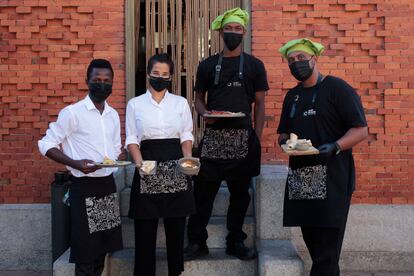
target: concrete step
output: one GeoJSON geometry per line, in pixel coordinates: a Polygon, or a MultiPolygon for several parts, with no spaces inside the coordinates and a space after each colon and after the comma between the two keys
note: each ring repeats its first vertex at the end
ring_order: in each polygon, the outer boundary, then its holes
{"type": "MultiPolygon", "coordinates": [[[[193,260],[185,263],[185,269],[181,276],[252,276],[257,275],[257,260],[246,261],[242,261],[233,257],[226,255],[222,249],[211,249],[209,255],[201,259],[193,260]]],[[[114,253],[109,259],[109,265],[108,269],[109,275],[128,276],[133,275],[134,257],[134,249],[126,249],[114,253]]],[[[166,254],[165,250],[157,251],[157,255],[156,276],[163,276],[168,275],[166,254]]]]}
{"type": "MultiPolygon", "coordinates": [[[[229,203],[230,194],[226,186],[222,186],[216,196],[212,213],[212,216],[226,216],[229,203]]],[[[121,191],[120,196],[121,216],[128,216],[131,189],[128,187],[121,191]]],[[[252,205],[253,200],[251,200],[246,215],[249,216],[253,216],[253,203],[252,205]]],[[[251,189],[250,194],[252,198],[253,198],[251,189]]]]}
{"type": "MultiPolygon", "coordinates": [[[[212,217],[207,228],[209,236],[207,242],[208,248],[225,248],[225,238],[227,234],[226,222],[226,218],[222,217],[212,217]]],[[[127,218],[123,217],[122,220],[122,230],[123,234],[124,248],[134,248],[134,224],[132,219],[127,218]]],[[[246,217],[244,225],[243,230],[248,236],[245,242],[246,246],[250,247],[254,246],[255,238],[255,223],[253,217],[246,217]]],[[[160,219],[157,234],[157,248],[166,248],[165,244],[165,234],[162,219],[160,219]]]]}
{"type": "Polygon", "coordinates": [[[304,267],[303,262],[297,252],[290,240],[258,240],[257,244],[257,248],[259,253],[258,262],[258,268],[260,276],[298,276],[303,275],[304,267]]]}

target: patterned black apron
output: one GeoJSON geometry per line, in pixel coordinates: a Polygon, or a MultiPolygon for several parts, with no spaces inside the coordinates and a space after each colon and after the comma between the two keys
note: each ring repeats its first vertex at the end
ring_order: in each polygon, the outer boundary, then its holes
{"type": "Polygon", "coordinates": [[[70,195],[69,199],[70,203],[71,221],[71,249],[70,262],[79,263],[90,263],[103,254],[119,250],[123,247],[122,239],[121,222],[118,195],[116,191],[116,186],[112,175],[104,177],[72,177],[72,183],[70,187],[70,195]]]}
{"type": "Polygon", "coordinates": [[[195,211],[193,194],[192,189],[191,178],[183,174],[177,170],[177,160],[183,156],[180,141],[179,139],[156,139],[152,140],[145,140],[141,142],[140,150],[144,160],[153,160],[157,161],[157,169],[155,175],[150,175],[140,176],[138,170],[135,171],[131,194],[129,216],[136,219],[148,219],[164,217],[181,217],[190,215],[195,211]]]}
{"type": "MultiPolygon", "coordinates": [[[[343,225],[349,208],[350,198],[348,194],[344,189],[349,180],[349,173],[345,171],[340,159],[336,156],[331,157],[328,159],[318,155],[311,155],[309,156],[291,156],[289,159],[289,167],[285,190],[283,222],[284,226],[308,226],[331,227],[338,227],[343,225]],[[338,178],[337,175],[341,175],[345,177],[338,178]]],[[[310,139],[315,147],[317,147],[324,143],[322,136],[322,130],[318,125],[322,118],[320,118],[322,111],[317,108],[317,101],[322,95],[319,86],[322,80],[320,76],[317,88],[312,91],[303,91],[296,96],[290,111],[290,116],[291,132],[297,134],[299,138],[310,139]],[[296,101],[304,100],[305,96],[307,99],[300,109],[296,105],[296,101]]]]}
{"type": "MultiPolygon", "coordinates": [[[[242,112],[247,115],[242,118],[221,118],[211,125],[207,125],[202,141],[200,143],[198,153],[201,160],[201,168],[197,178],[203,181],[233,180],[260,175],[260,163],[261,151],[259,139],[252,127],[251,112],[251,100],[248,95],[244,81],[243,72],[243,53],[240,57],[239,73],[231,79],[219,82],[219,77],[216,71],[215,85],[209,89],[209,94],[214,94],[216,98],[212,99],[209,95],[207,100],[209,110],[218,110],[236,112],[242,112]]],[[[219,63],[217,68],[221,68],[221,62],[222,56],[219,56],[219,63]]]]}

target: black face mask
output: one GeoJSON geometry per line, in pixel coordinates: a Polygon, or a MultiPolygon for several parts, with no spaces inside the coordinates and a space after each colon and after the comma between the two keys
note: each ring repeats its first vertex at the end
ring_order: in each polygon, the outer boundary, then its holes
{"type": "Polygon", "coordinates": [[[224,32],[223,35],[223,39],[226,46],[230,51],[232,51],[234,50],[239,46],[243,39],[243,34],[236,33],[230,32],[224,32]]]}
{"type": "Polygon", "coordinates": [[[109,96],[112,92],[112,84],[104,83],[88,83],[89,93],[90,99],[94,102],[101,103],[105,101],[109,96]]]}
{"type": "Polygon", "coordinates": [[[314,68],[311,68],[310,65],[310,60],[305,60],[303,61],[296,61],[290,64],[289,67],[292,75],[299,81],[301,81],[301,82],[306,80],[309,79],[313,72],[314,68]]]}
{"type": "Polygon", "coordinates": [[[165,89],[169,88],[171,84],[171,80],[160,77],[151,77],[151,75],[149,78],[149,82],[151,86],[154,90],[158,92],[162,92],[165,89]]]}

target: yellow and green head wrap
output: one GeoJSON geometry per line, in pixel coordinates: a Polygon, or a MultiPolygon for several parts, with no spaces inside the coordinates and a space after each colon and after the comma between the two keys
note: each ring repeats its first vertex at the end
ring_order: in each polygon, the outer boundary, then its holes
{"type": "Polygon", "coordinates": [[[212,30],[221,30],[224,26],[225,25],[229,23],[237,23],[241,24],[244,28],[246,28],[249,21],[249,15],[246,11],[239,8],[235,8],[225,12],[221,15],[218,16],[212,23],[212,30]]]}
{"type": "Polygon", "coordinates": [[[279,51],[286,60],[291,52],[300,51],[305,52],[311,55],[313,55],[320,56],[324,50],[325,49],[323,45],[319,43],[313,41],[307,38],[300,38],[302,39],[298,39],[292,40],[288,42],[279,49],[279,51]]]}

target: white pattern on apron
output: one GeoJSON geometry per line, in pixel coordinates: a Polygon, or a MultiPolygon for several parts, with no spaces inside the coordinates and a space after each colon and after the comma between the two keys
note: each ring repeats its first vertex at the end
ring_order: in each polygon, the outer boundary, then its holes
{"type": "Polygon", "coordinates": [[[158,162],[156,174],[152,175],[147,175],[141,176],[140,191],[141,194],[149,194],[170,193],[174,193],[186,191],[188,188],[188,182],[186,176],[177,170],[177,160],[168,160],[170,161],[158,162]]]}
{"type": "Polygon", "coordinates": [[[248,143],[249,133],[247,129],[216,129],[206,128],[203,140],[203,144],[201,153],[201,157],[212,159],[242,159],[246,157],[248,153],[248,143]]]}
{"type": "Polygon", "coordinates": [[[317,165],[315,166],[310,166],[294,169],[289,168],[288,177],[287,176],[288,190],[289,200],[303,200],[322,199],[326,199],[327,195],[327,165],[317,165]]]}
{"type": "Polygon", "coordinates": [[[117,193],[113,193],[101,198],[91,197],[85,198],[86,207],[86,211],[88,219],[89,229],[90,234],[95,232],[102,231],[114,228],[120,225],[121,222],[118,197],[117,193]]]}

